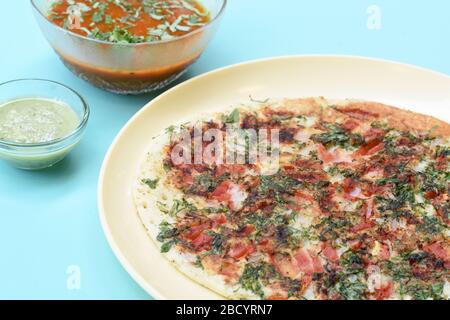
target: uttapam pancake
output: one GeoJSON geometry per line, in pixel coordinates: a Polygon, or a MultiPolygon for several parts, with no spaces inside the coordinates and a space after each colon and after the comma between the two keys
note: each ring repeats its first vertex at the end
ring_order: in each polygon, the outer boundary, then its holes
{"type": "MultiPolygon", "coordinates": [[[[145,158],[134,191],[137,210],[150,236],[173,265],[193,280],[229,299],[448,299],[450,295],[449,188],[450,124],[431,117],[377,103],[360,101],[329,101],[323,98],[266,101],[244,105],[170,128],[150,141],[151,149],[145,158]],[[270,151],[277,154],[277,170],[268,170],[266,162],[228,164],[217,160],[217,155],[201,163],[173,163],[173,152],[182,140],[182,131],[192,133],[199,122],[203,132],[212,129],[221,131],[226,137],[228,125],[247,130],[277,132],[279,145],[270,151]]],[[[252,145],[247,142],[236,151],[247,154],[252,145]]]]}

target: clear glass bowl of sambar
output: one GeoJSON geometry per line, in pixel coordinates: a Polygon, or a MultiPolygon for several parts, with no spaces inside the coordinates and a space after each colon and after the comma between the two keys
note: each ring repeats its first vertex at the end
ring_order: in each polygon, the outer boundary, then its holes
{"type": "Polygon", "coordinates": [[[227,0],[197,0],[210,14],[210,21],[200,28],[181,36],[172,39],[138,43],[113,43],[81,35],[60,27],[49,20],[48,13],[54,0],[30,0],[40,28],[50,44],[67,68],[79,77],[100,88],[119,94],[139,94],[162,89],[180,77],[201,55],[215,34],[226,6],[227,0]]]}

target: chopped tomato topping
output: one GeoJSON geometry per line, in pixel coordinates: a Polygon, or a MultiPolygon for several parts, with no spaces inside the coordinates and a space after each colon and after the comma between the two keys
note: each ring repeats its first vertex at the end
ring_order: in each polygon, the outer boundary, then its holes
{"type": "Polygon", "coordinates": [[[302,211],[307,205],[312,214],[318,216],[322,215],[321,214],[321,210],[314,198],[313,195],[298,191],[295,194],[291,199],[294,201],[290,201],[286,204],[286,208],[287,208],[294,211],[302,211]]]}
{"type": "Polygon", "coordinates": [[[428,191],[427,193],[426,191],[424,195],[427,200],[431,200],[436,198],[436,196],[437,198],[439,194],[433,191],[428,191]]]}
{"type": "Polygon", "coordinates": [[[287,300],[289,299],[287,294],[275,293],[277,294],[274,294],[268,297],[267,300],[287,300]]]}
{"type": "Polygon", "coordinates": [[[350,231],[355,233],[358,232],[366,230],[371,228],[375,226],[375,223],[372,221],[367,221],[365,220],[356,225],[351,228],[350,231]]]}
{"type": "Polygon", "coordinates": [[[318,144],[317,147],[318,155],[320,160],[327,164],[330,163],[350,163],[352,160],[349,155],[347,155],[340,149],[336,149],[336,150],[332,152],[326,149],[322,144],[318,144]]]}
{"type": "Polygon", "coordinates": [[[393,289],[393,284],[390,280],[388,283],[384,285],[380,288],[379,289],[375,289],[375,296],[376,300],[383,300],[387,299],[392,295],[393,289]]]}
{"type": "Polygon", "coordinates": [[[450,267],[450,248],[445,246],[443,243],[436,242],[436,243],[431,244],[424,246],[423,250],[426,252],[431,254],[443,261],[444,261],[446,268],[450,267]]]}
{"type": "Polygon", "coordinates": [[[354,179],[350,178],[346,178],[343,182],[343,186],[344,190],[346,193],[350,193],[352,191],[357,187],[357,183],[354,179]]]}
{"type": "Polygon", "coordinates": [[[239,231],[239,236],[246,237],[248,236],[255,231],[255,226],[251,225],[246,225],[245,227],[240,230],[239,231]]]}
{"type": "Polygon", "coordinates": [[[355,239],[356,240],[351,240],[349,241],[349,245],[352,250],[358,250],[362,247],[362,243],[363,244],[361,240],[355,239]]]}
{"type": "Polygon", "coordinates": [[[370,193],[366,190],[362,190],[361,188],[365,186],[360,186],[360,184],[354,179],[350,178],[346,178],[343,182],[344,197],[349,200],[360,199],[365,199],[369,198],[364,194],[366,193],[370,193]]]}
{"type": "Polygon", "coordinates": [[[357,128],[360,124],[360,122],[354,119],[348,119],[342,124],[342,128],[346,130],[347,131],[351,131],[357,128]]]}
{"type": "Polygon", "coordinates": [[[240,185],[236,184],[231,181],[224,181],[212,192],[211,197],[213,199],[226,204],[229,208],[233,210],[237,210],[241,209],[242,205],[246,198],[247,194],[240,185]]]}
{"type": "Polygon", "coordinates": [[[221,165],[217,166],[216,172],[215,173],[216,177],[220,177],[228,173],[233,174],[243,174],[246,172],[246,168],[244,165],[232,164],[221,165]]]}
{"type": "Polygon", "coordinates": [[[244,210],[247,212],[253,212],[269,207],[273,204],[274,201],[270,199],[260,199],[262,200],[258,200],[253,204],[251,205],[246,207],[244,210]]]}
{"type": "Polygon", "coordinates": [[[450,225],[450,221],[448,212],[442,207],[438,208],[437,211],[438,214],[443,220],[447,225],[450,225]]]}
{"type": "Polygon", "coordinates": [[[318,144],[317,146],[317,150],[319,155],[320,160],[324,162],[324,163],[328,163],[333,162],[334,158],[333,154],[330,153],[322,144],[318,144]]]}
{"type": "Polygon", "coordinates": [[[226,201],[230,199],[230,195],[228,193],[229,188],[231,184],[231,181],[225,181],[223,182],[217,186],[217,188],[212,192],[211,197],[219,201],[226,201]]]}
{"type": "Polygon", "coordinates": [[[333,262],[335,262],[339,261],[339,257],[336,249],[334,248],[327,242],[322,244],[322,254],[329,260],[333,262]]]}
{"type": "Polygon", "coordinates": [[[389,246],[385,244],[381,244],[379,254],[378,252],[378,257],[383,260],[389,260],[390,256],[390,251],[389,246]]]}
{"type": "Polygon", "coordinates": [[[182,180],[184,184],[188,185],[192,185],[194,183],[194,179],[192,175],[193,174],[186,174],[182,176],[182,180]]]}
{"type": "Polygon", "coordinates": [[[294,278],[296,278],[302,270],[299,267],[298,262],[289,255],[278,254],[272,257],[272,261],[276,269],[279,273],[285,277],[294,278]]]}
{"type": "Polygon", "coordinates": [[[294,113],[290,111],[286,110],[280,110],[267,107],[266,107],[263,109],[263,113],[268,116],[271,117],[275,116],[288,117],[293,117],[294,115],[294,113]]]}
{"type": "Polygon", "coordinates": [[[208,255],[204,257],[203,257],[201,261],[203,266],[207,270],[214,271],[212,272],[218,273],[220,270],[221,261],[221,257],[218,255],[208,255]]]}
{"type": "MultiPolygon", "coordinates": [[[[365,186],[364,194],[369,197],[375,194],[379,194],[383,192],[388,186],[386,185],[378,185],[374,183],[373,184],[369,184],[365,186]]],[[[381,171],[381,169],[378,173],[382,176],[381,171]]]]}
{"type": "Polygon", "coordinates": [[[226,215],[220,214],[213,218],[213,223],[212,227],[215,228],[216,228],[221,225],[226,224],[227,220],[225,216],[226,215]]]}
{"type": "Polygon", "coordinates": [[[308,275],[304,275],[301,280],[302,288],[303,293],[310,285],[312,282],[312,275],[306,274],[308,275]]]}
{"type": "Polygon", "coordinates": [[[368,220],[372,217],[374,211],[375,205],[375,203],[373,198],[371,198],[364,202],[363,208],[364,210],[364,215],[367,221],[368,220]]]}
{"type": "Polygon", "coordinates": [[[184,231],[182,235],[185,239],[190,240],[194,240],[199,237],[204,230],[208,227],[204,224],[196,226],[194,226],[190,227],[188,230],[184,231]]]}
{"type": "Polygon", "coordinates": [[[382,138],[385,134],[385,131],[381,129],[377,128],[370,128],[370,129],[366,131],[363,135],[366,141],[371,141],[373,140],[382,138]]]}
{"type": "Polygon", "coordinates": [[[376,139],[367,143],[360,147],[360,149],[354,154],[357,156],[366,156],[375,154],[384,149],[384,143],[377,139],[376,139]]]}
{"type": "Polygon", "coordinates": [[[300,191],[296,191],[295,193],[295,197],[301,199],[309,201],[314,201],[314,196],[310,193],[308,193],[300,191]]]}
{"type": "Polygon", "coordinates": [[[255,251],[254,247],[249,244],[245,242],[237,242],[232,245],[228,252],[228,255],[234,259],[239,259],[244,258],[255,251]]]}
{"type": "Polygon", "coordinates": [[[237,278],[238,276],[239,266],[232,261],[225,259],[218,255],[208,255],[202,259],[202,264],[206,269],[218,274],[222,275],[226,277],[226,282],[237,278]]]}
{"type": "Polygon", "coordinates": [[[304,249],[299,249],[301,250],[298,250],[295,256],[298,266],[302,272],[307,273],[305,274],[310,274],[323,272],[323,267],[318,256],[304,249]]]}
{"type": "Polygon", "coordinates": [[[258,247],[261,251],[266,253],[271,254],[275,251],[275,246],[273,242],[273,240],[263,239],[258,243],[258,247]]]}
{"type": "Polygon", "coordinates": [[[213,237],[205,232],[203,231],[199,236],[195,238],[192,242],[193,247],[197,250],[198,250],[210,247],[213,237]]]}
{"type": "Polygon", "coordinates": [[[366,120],[375,118],[379,118],[379,114],[370,112],[356,107],[346,107],[342,108],[339,108],[339,111],[346,114],[351,117],[355,118],[359,120],[366,120]]]}
{"type": "Polygon", "coordinates": [[[372,155],[377,153],[383,150],[385,146],[384,143],[381,143],[369,150],[368,151],[366,155],[372,155]]]}
{"type": "Polygon", "coordinates": [[[234,279],[238,277],[239,267],[238,265],[232,262],[228,261],[224,261],[221,263],[221,267],[219,273],[231,279],[234,279]]]}

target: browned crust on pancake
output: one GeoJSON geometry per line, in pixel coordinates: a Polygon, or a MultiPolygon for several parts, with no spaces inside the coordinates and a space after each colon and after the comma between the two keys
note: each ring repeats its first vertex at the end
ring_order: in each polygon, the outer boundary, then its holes
{"type": "Polygon", "coordinates": [[[328,106],[328,102],[324,98],[320,97],[316,98],[312,97],[311,98],[293,99],[285,99],[281,105],[282,108],[288,111],[297,112],[301,111],[304,115],[321,115],[328,106]]]}
{"type": "Polygon", "coordinates": [[[393,128],[402,131],[409,131],[417,133],[429,132],[431,136],[435,136],[450,137],[450,124],[434,117],[391,106],[376,102],[343,100],[332,103],[321,97],[317,98],[293,99],[284,100],[283,107],[289,110],[303,111],[306,114],[320,116],[323,121],[340,123],[349,116],[364,121],[373,121],[380,120],[387,121],[388,125],[393,128]],[[356,111],[358,110],[364,111],[361,114],[356,111]]]}
{"type": "Polygon", "coordinates": [[[343,104],[339,104],[336,109],[339,110],[358,109],[363,110],[376,116],[373,120],[378,119],[387,121],[390,127],[401,131],[424,132],[430,132],[431,135],[436,136],[450,137],[450,124],[434,117],[383,104],[374,102],[362,102],[348,101],[343,104]]]}

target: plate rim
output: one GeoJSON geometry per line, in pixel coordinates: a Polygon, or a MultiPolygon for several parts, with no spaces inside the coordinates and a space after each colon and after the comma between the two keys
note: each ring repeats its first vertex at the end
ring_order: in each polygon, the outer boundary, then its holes
{"type": "Polygon", "coordinates": [[[450,75],[433,69],[402,62],[382,58],[365,56],[332,54],[296,54],[292,55],[285,55],[249,60],[217,68],[193,77],[173,87],[162,93],[148,102],[133,115],[122,127],[116,135],[110,145],[103,159],[97,183],[97,208],[100,219],[102,229],[108,243],[115,256],[125,270],[140,287],[149,294],[151,298],[159,300],[169,300],[151,285],[147,283],[131,263],[127,259],[115,240],[107,222],[106,213],[102,200],[102,196],[104,189],[104,181],[108,165],[118,141],[120,140],[128,129],[144,112],[166,96],[179,89],[203,78],[232,69],[247,65],[269,62],[280,60],[319,58],[344,59],[387,63],[395,66],[399,66],[417,70],[418,71],[425,72],[450,79],[450,75]]]}

